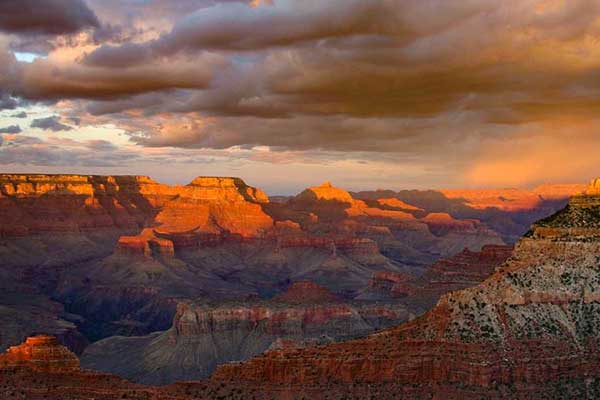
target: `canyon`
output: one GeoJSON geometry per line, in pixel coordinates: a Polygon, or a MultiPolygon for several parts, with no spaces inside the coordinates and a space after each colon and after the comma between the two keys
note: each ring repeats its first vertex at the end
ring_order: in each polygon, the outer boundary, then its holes
{"type": "MultiPolygon", "coordinates": [[[[532,190],[436,191],[385,191],[350,193],[327,182],[304,190],[298,195],[273,201],[262,191],[236,178],[200,177],[183,186],[168,186],[140,176],[38,175],[0,174],[0,322],[0,350],[5,350],[38,333],[50,334],[81,358],[82,368],[82,382],[92,382],[99,376],[146,393],[163,393],[138,384],[169,385],[174,392],[185,397],[185,391],[205,395],[232,389],[231,380],[246,379],[253,395],[262,396],[259,381],[265,379],[276,393],[289,383],[266,376],[247,376],[243,364],[228,364],[232,361],[286,359],[287,355],[310,353],[316,349],[342,348],[353,340],[371,341],[406,321],[413,325],[429,316],[419,317],[449,292],[468,288],[498,274],[495,269],[512,260],[512,245],[538,219],[547,217],[566,205],[569,197],[583,190],[581,185],[546,186],[532,190]],[[184,385],[175,381],[205,379],[216,370],[215,377],[197,384],[184,385]],[[138,382],[123,384],[122,377],[138,382]]],[[[527,240],[567,240],[576,227],[558,228],[542,219],[516,247],[517,257],[527,240]]],[[[574,197],[568,208],[573,210],[589,200],[591,195],[574,197]]],[[[300,381],[303,393],[322,389],[312,381],[300,381]]],[[[587,225],[577,227],[579,235],[594,235],[587,225]]],[[[17,376],[30,373],[11,365],[17,376]]],[[[336,355],[324,357],[343,366],[336,355]]],[[[529,294],[530,299],[548,294],[529,294]]]]}
{"type": "Polygon", "coordinates": [[[227,364],[219,367],[211,379],[222,382],[235,382],[265,395],[301,394],[313,398],[339,397],[412,398],[430,397],[467,398],[595,398],[600,395],[600,378],[598,374],[598,337],[600,330],[598,315],[599,285],[598,262],[600,251],[597,239],[600,226],[600,199],[595,181],[584,195],[575,196],[563,210],[534,224],[529,233],[519,241],[511,257],[485,281],[473,287],[443,295],[434,308],[415,320],[358,340],[304,349],[287,349],[270,351],[247,362],[227,364]]]}

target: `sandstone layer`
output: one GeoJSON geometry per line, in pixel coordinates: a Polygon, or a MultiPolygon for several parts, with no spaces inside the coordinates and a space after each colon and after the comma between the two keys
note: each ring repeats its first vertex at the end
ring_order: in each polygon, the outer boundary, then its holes
{"type": "MultiPolygon", "coordinates": [[[[264,193],[236,178],[200,177],[183,186],[163,185],[147,177],[125,176],[45,175],[0,174],[0,350],[18,344],[27,336],[40,332],[51,333],[79,355],[88,343],[114,336],[164,337],[151,332],[172,331],[180,307],[191,307],[204,316],[215,314],[216,321],[229,321],[216,327],[217,331],[236,332],[237,337],[251,337],[247,347],[219,353],[220,344],[213,341],[197,346],[199,355],[211,349],[209,372],[217,363],[248,358],[270,348],[312,344],[321,327],[327,336],[318,343],[361,336],[420,312],[444,291],[476,283],[488,270],[483,268],[477,278],[459,274],[420,293],[429,293],[413,303],[409,301],[418,297],[404,295],[434,261],[460,253],[465,247],[475,253],[488,244],[503,245],[528,219],[549,215],[561,205],[570,188],[544,188],[541,203],[521,208],[476,207],[474,202],[456,198],[437,202],[439,192],[430,199],[422,193],[411,197],[402,192],[379,192],[373,197],[352,194],[329,183],[307,189],[301,194],[272,203],[264,193]],[[371,299],[358,299],[374,277],[395,279],[388,294],[370,305],[371,299]],[[255,321],[244,316],[264,308],[282,317],[289,329],[280,334],[264,327],[270,317],[255,321]],[[331,323],[322,327],[298,322],[323,312],[331,323]],[[238,319],[221,317],[229,310],[235,310],[252,298],[238,319]],[[285,293],[292,282],[301,282],[285,293]]],[[[177,365],[188,348],[186,344],[171,361],[177,365]]],[[[156,348],[155,356],[163,359],[166,341],[156,348]]],[[[186,358],[184,371],[195,363],[186,358]]]]}
{"type": "Polygon", "coordinates": [[[595,232],[600,224],[600,201],[593,195],[575,197],[568,207],[533,227],[532,234],[519,242],[512,256],[489,278],[475,287],[445,295],[432,310],[414,321],[370,336],[366,339],[305,349],[288,349],[272,351],[244,363],[232,363],[219,367],[212,380],[240,384],[276,396],[311,392],[315,398],[325,398],[325,392],[358,399],[367,394],[382,398],[444,397],[449,398],[597,398],[600,394],[598,338],[600,334],[600,322],[597,317],[600,310],[600,278],[596,261],[600,255],[600,243],[595,235],[572,233],[574,228],[595,232]],[[538,233],[539,228],[553,229],[561,235],[538,233]]]}
{"type": "Polygon", "coordinates": [[[26,367],[45,372],[54,372],[77,370],[80,365],[79,360],[76,355],[60,344],[55,337],[46,335],[39,335],[28,338],[22,345],[10,347],[5,354],[0,355],[0,368],[22,367],[26,367]]]}
{"type": "Polygon", "coordinates": [[[269,301],[250,301],[216,305],[194,302],[180,304],[170,330],[143,337],[112,337],[95,343],[88,347],[82,356],[82,365],[87,368],[119,375],[140,383],[153,384],[166,384],[181,380],[205,379],[218,365],[231,361],[245,360],[270,349],[303,347],[364,336],[377,330],[397,324],[407,319],[407,311],[399,304],[374,304],[343,302],[325,289],[310,282],[299,282],[294,284],[284,293],[269,301]]]}

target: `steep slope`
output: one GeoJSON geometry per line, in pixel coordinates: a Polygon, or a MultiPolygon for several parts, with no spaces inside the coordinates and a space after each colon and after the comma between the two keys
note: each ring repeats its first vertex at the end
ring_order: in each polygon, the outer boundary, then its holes
{"type": "Polygon", "coordinates": [[[452,291],[461,290],[479,284],[495,272],[496,268],[502,265],[511,255],[513,250],[512,246],[485,245],[479,253],[466,249],[452,257],[441,259],[426,268],[425,273],[416,278],[403,274],[384,272],[379,272],[374,274],[367,288],[356,299],[362,299],[383,300],[391,298],[401,299],[403,304],[407,305],[412,311],[419,313],[429,309],[434,305],[442,295],[452,291]]]}
{"type": "Polygon", "coordinates": [[[170,329],[178,305],[197,299],[214,304],[235,302],[250,297],[268,299],[283,292],[291,282],[311,281],[331,291],[334,296],[347,301],[359,295],[375,273],[407,275],[413,281],[432,262],[443,256],[454,255],[465,247],[476,250],[489,243],[502,244],[500,236],[476,218],[460,218],[450,213],[444,215],[387,194],[378,201],[357,199],[343,189],[327,184],[310,188],[284,203],[272,204],[264,193],[236,178],[200,177],[183,186],[164,185],[142,176],[48,175],[0,174],[0,322],[0,350],[16,344],[25,337],[41,330],[55,335],[73,351],[80,353],[87,343],[114,335],[137,336],[170,329]]]}
{"type": "MultiPolygon", "coordinates": [[[[11,322],[0,327],[0,348],[15,344],[38,327],[65,338],[70,322],[62,320],[65,314],[92,340],[114,334],[144,334],[169,327],[176,308],[174,297],[199,297],[206,287],[230,289],[234,297],[238,292],[219,277],[191,269],[175,256],[175,248],[198,248],[204,240],[222,241],[231,237],[237,241],[259,236],[273,225],[272,219],[262,211],[262,204],[269,199],[261,190],[247,186],[241,179],[199,177],[186,186],[170,186],[157,183],[146,177],[131,176],[31,175],[0,174],[0,275],[8,278],[3,282],[14,282],[2,293],[5,299],[0,318],[12,321],[11,315],[18,315],[17,323],[11,322]],[[35,309],[25,301],[22,291],[39,297],[35,309]],[[63,312],[62,307],[50,301],[49,296],[65,305],[68,313],[63,312]]],[[[82,345],[72,347],[80,352],[82,345]]]]}
{"type": "Polygon", "coordinates": [[[226,362],[245,360],[272,348],[295,348],[364,336],[376,330],[395,325],[407,319],[407,314],[401,305],[366,304],[342,302],[325,289],[309,282],[299,282],[294,284],[284,293],[269,301],[251,301],[214,305],[199,302],[180,304],[171,329],[143,337],[112,337],[95,343],[88,347],[82,356],[82,365],[87,368],[117,374],[137,382],[149,384],[168,384],[176,381],[206,378],[217,366],[226,362]]]}
{"type": "Polygon", "coordinates": [[[586,195],[574,197],[565,209],[533,226],[531,234],[519,241],[511,258],[492,276],[478,286],[444,296],[430,312],[412,322],[372,335],[366,339],[312,348],[273,351],[244,363],[233,363],[219,367],[212,379],[216,381],[242,383],[264,394],[312,393],[313,398],[325,398],[325,393],[318,391],[326,386],[328,399],[333,393],[360,399],[367,394],[381,398],[411,398],[423,396],[454,398],[595,398],[600,396],[600,353],[598,349],[600,333],[600,273],[597,260],[600,256],[600,201],[596,184],[592,184],[586,195]]]}

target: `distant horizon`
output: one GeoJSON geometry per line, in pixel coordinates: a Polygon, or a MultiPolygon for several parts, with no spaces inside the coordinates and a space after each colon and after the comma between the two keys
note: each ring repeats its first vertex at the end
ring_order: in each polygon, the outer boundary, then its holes
{"type": "Polygon", "coordinates": [[[185,181],[179,180],[169,182],[158,179],[148,174],[108,173],[82,172],[26,172],[17,170],[13,171],[7,171],[0,169],[0,175],[56,175],[75,176],[79,175],[84,176],[142,176],[147,177],[158,183],[173,186],[184,186],[190,183],[195,179],[200,177],[215,178],[237,178],[241,179],[248,185],[265,191],[269,197],[275,197],[280,196],[285,197],[294,196],[311,187],[315,187],[327,182],[329,182],[335,187],[351,192],[390,191],[398,192],[403,191],[421,191],[468,190],[472,191],[499,190],[513,190],[532,191],[537,188],[547,185],[557,186],[566,185],[575,186],[579,185],[583,186],[587,186],[594,177],[584,182],[544,182],[535,185],[522,187],[504,187],[498,186],[476,187],[382,187],[372,188],[368,187],[356,188],[349,188],[334,181],[325,178],[316,183],[311,183],[288,192],[271,192],[260,185],[256,184],[242,176],[226,175],[197,175],[185,181]]]}

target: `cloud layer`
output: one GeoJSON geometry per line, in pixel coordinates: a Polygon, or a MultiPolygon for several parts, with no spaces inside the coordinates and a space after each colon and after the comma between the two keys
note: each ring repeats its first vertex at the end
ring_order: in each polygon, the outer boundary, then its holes
{"type": "Polygon", "coordinates": [[[86,28],[99,27],[100,23],[94,12],[89,8],[83,0],[5,0],[0,3],[0,30],[10,33],[30,35],[55,35],[75,33],[86,28]]]}
{"type": "MultiPolygon", "coordinates": [[[[16,18],[0,20],[0,29],[8,35],[0,45],[0,109],[14,109],[30,104],[44,104],[62,116],[32,120],[30,127],[59,132],[74,128],[64,122],[74,117],[81,126],[111,126],[127,134],[132,144],[148,149],[173,148],[207,150],[254,149],[265,162],[281,162],[278,153],[295,160],[324,160],[318,153],[342,160],[351,154],[368,162],[386,160],[390,166],[411,163],[424,171],[447,170],[448,185],[473,184],[531,185],[542,180],[581,180],[582,164],[565,162],[579,152],[591,153],[599,125],[595,115],[600,99],[600,49],[600,3],[594,0],[467,0],[459,2],[440,0],[277,0],[267,1],[205,0],[125,2],[113,0],[68,1],[48,0],[1,3],[0,16],[12,12],[16,18]],[[10,50],[13,42],[30,43],[34,40],[50,42],[48,57],[25,63],[16,61],[10,50]],[[571,142],[562,171],[538,167],[567,133],[578,137],[571,142]],[[513,143],[522,143],[527,152],[515,150],[513,143]],[[585,133],[573,131],[585,126],[585,133]],[[527,173],[515,172],[526,167],[527,173]]],[[[599,167],[590,156],[585,168],[599,167]]]]}

